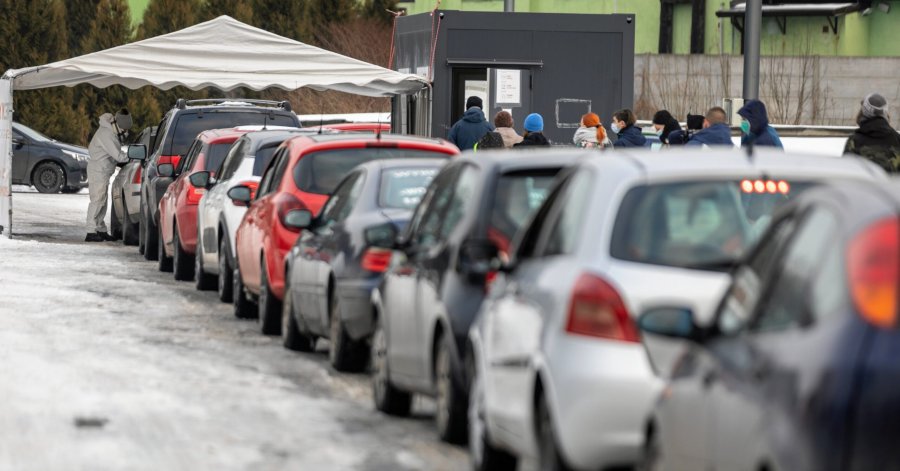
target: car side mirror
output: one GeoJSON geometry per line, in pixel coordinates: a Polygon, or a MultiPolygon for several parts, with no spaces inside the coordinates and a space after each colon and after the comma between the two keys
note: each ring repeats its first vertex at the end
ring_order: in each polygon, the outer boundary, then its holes
{"type": "Polygon", "coordinates": [[[147,149],[146,145],[142,144],[132,144],[127,147],[127,155],[128,159],[142,161],[146,160],[147,156],[147,149]]]}
{"type": "Polygon", "coordinates": [[[252,199],[252,192],[249,187],[242,185],[237,185],[228,190],[227,195],[232,201],[235,206],[242,206],[249,207],[252,199]]]}
{"type": "Polygon", "coordinates": [[[167,163],[162,164],[157,164],[157,172],[160,177],[166,178],[170,178],[174,176],[174,165],[167,163]]]}
{"type": "Polygon", "coordinates": [[[638,319],[638,325],[643,332],[666,337],[696,341],[700,339],[700,331],[695,322],[693,313],[690,309],[674,307],[657,307],[644,312],[638,319]]]}
{"type": "Polygon", "coordinates": [[[12,141],[13,146],[17,149],[18,149],[24,146],[24,142],[20,139],[17,138],[13,138],[12,141]]]}
{"type": "Polygon", "coordinates": [[[206,171],[197,171],[190,175],[188,178],[192,186],[199,188],[208,188],[211,184],[211,177],[210,172],[206,171]]]}
{"type": "Polygon", "coordinates": [[[391,222],[367,228],[364,232],[365,241],[367,246],[383,248],[392,248],[395,246],[397,237],[397,227],[391,222]]]}
{"type": "Polygon", "coordinates": [[[311,226],[314,216],[310,211],[305,209],[296,209],[288,211],[284,218],[284,223],[288,228],[299,229],[304,229],[311,226]]]}
{"type": "Polygon", "coordinates": [[[457,267],[461,274],[465,275],[471,282],[479,284],[484,283],[484,280],[488,273],[496,269],[497,261],[499,254],[499,250],[496,245],[492,241],[485,239],[468,239],[460,246],[457,267]]]}

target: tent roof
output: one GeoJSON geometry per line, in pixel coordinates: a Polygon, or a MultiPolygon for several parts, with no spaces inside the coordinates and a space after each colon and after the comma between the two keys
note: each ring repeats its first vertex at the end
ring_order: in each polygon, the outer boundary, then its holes
{"type": "Polygon", "coordinates": [[[306,87],[318,90],[333,90],[369,96],[383,96],[420,90],[426,83],[421,77],[397,72],[286,38],[243,23],[227,16],[221,17],[172,33],[45,65],[7,71],[4,76],[13,79],[13,89],[22,90],[89,83],[101,88],[118,84],[133,89],[148,85],[166,90],[181,85],[195,90],[210,86],[226,90],[242,87],[258,90],[273,87],[290,90],[306,87]]]}

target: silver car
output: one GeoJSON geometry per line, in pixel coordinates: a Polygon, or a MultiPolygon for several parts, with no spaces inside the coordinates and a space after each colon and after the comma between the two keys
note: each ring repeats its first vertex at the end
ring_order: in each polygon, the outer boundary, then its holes
{"type": "Polygon", "coordinates": [[[862,159],[809,157],[759,151],[751,159],[738,150],[710,149],[663,152],[621,151],[583,160],[564,173],[528,225],[517,236],[510,262],[503,267],[469,334],[473,375],[469,405],[471,455],[475,469],[514,469],[520,457],[538,457],[542,469],[599,469],[633,465],[639,458],[647,416],[664,383],[659,374],[683,345],[640,336],[634,319],[656,305],[684,305],[708,321],[729,280],[727,271],[766,226],[774,206],[822,180],[836,178],[871,180],[887,178],[883,171],[862,159]]]}
{"type": "MultiPolygon", "coordinates": [[[[138,245],[139,224],[140,216],[140,188],[141,174],[146,161],[140,160],[131,160],[119,169],[110,187],[110,195],[112,203],[110,231],[112,235],[123,240],[124,245],[138,245]]],[[[133,143],[145,145],[148,150],[148,155],[156,135],[157,126],[145,127],[133,143]]]]}

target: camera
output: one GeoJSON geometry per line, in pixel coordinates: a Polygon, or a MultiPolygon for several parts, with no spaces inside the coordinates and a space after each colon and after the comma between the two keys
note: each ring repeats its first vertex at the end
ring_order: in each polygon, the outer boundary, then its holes
{"type": "Polygon", "coordinates": [[[688,112],[686,122],[688,131],[695,131],[703,129],[703,125],[705,118],[703,115],[693,115],[688,112]]]}

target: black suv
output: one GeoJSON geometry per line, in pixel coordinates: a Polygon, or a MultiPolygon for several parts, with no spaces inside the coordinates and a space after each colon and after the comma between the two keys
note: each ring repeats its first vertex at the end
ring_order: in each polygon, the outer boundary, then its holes
{"type": "Polygon", "coordinates": [[[13,131],[12,184],[33,185],[40,193],[74,193],[87,186],[87,175],[86,170],[89,156],[86,148],[58,142],[26,126],[13,122],[13,131]]]}
{"type": "Polygon", "coordinates": [[[174,178],[159,176],[157,169],[158,164],[171,164],[177,168],[179,160],[188,153],[190,147],[199,133],[212,129],[232,128],[238,126],[277,126],[300,127],[300,121],[292,111],[289,102],[283,101],[232,99],[177,100],[176,105],[168,111],[158,126],[158,132],[144,170],[141,183],[141,206],[139,244],[145,259],[150,260],[157,260],[158,214],[159,202],[174,178]]]}

